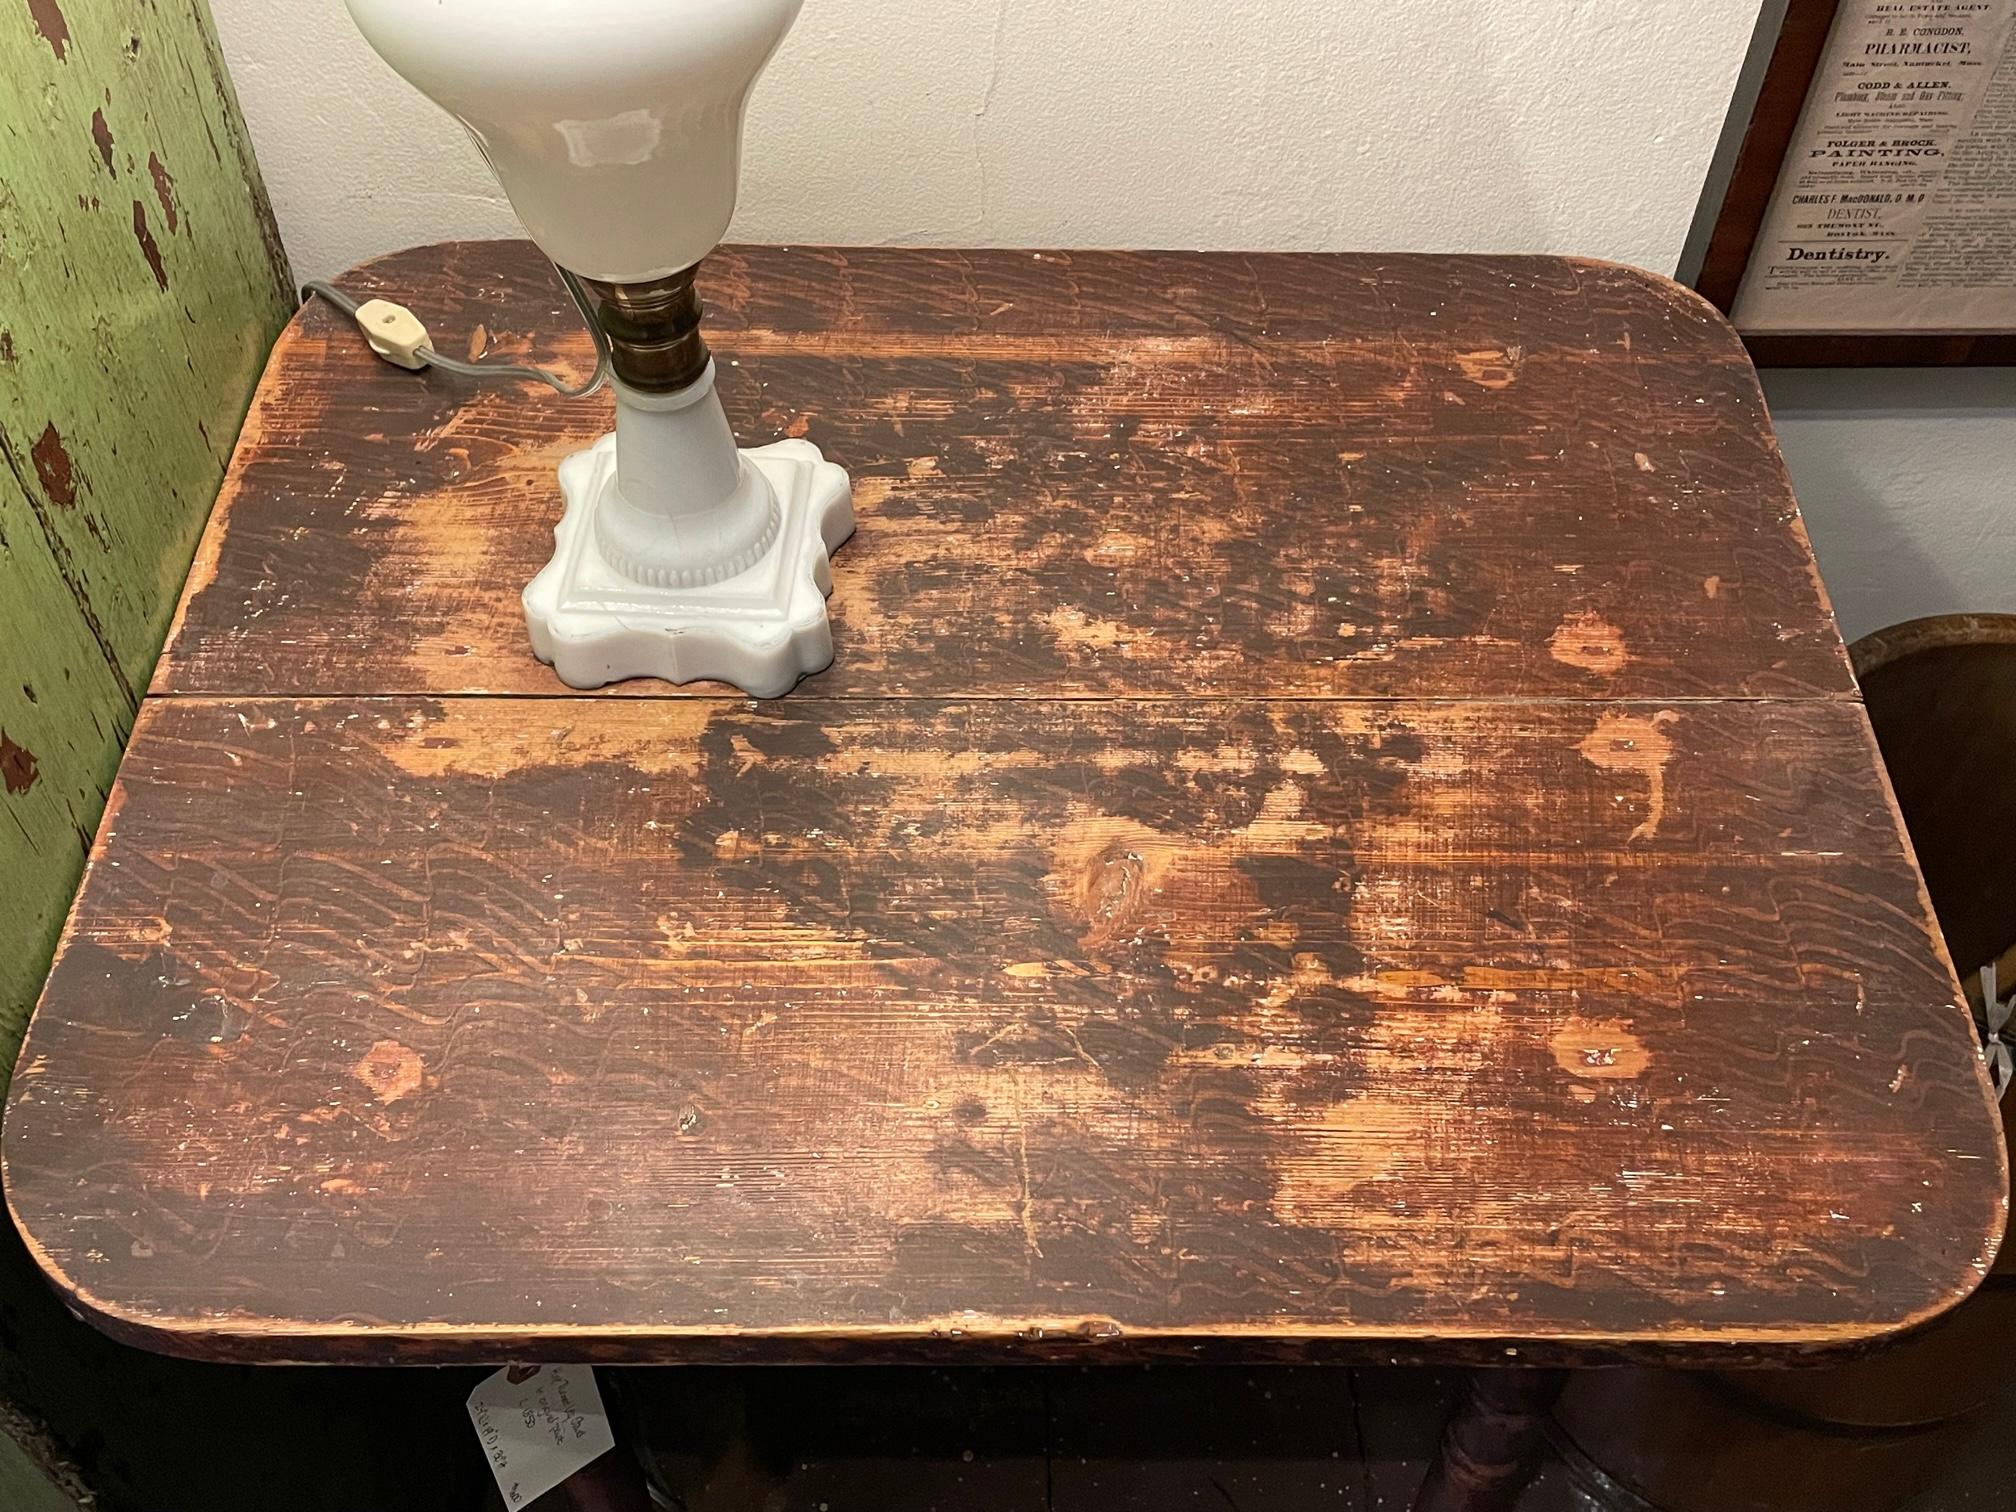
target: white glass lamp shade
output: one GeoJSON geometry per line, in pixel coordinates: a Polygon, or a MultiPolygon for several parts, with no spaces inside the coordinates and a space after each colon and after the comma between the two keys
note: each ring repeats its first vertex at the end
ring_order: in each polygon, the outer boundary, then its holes
{"type": "Polygon", "coordinates": [[[525,227],[553,261],[584,277],[615,283],[641,283],[684,270],[709,254],[727,232],[737,199],[743,119],[752,86],[794,22],[804,0],[347,0],[349,12],[369,43],[409,82],[462,121],[477,138],[525,227]]]}

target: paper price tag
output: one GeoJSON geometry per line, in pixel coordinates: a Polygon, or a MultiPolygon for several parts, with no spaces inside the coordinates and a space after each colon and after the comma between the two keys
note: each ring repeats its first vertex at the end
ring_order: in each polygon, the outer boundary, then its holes
{"type": "Polygon", "coordinates": [[[614,1447],[614,1435],[590,1366],[517,1367],[504,1368],[481,1383],[468,1399],[468,1410],[507,1508],[522,1508],[554,1489],[614,1447]]]}

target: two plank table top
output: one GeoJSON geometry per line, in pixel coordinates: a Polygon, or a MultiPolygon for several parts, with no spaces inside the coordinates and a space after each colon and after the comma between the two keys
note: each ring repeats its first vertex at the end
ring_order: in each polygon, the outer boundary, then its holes
{"type": "MultiPolygon", "coordinates": [[[[551,550],[556,463],[607,427],[607,405],[386,368],[332,310],[307,308],[281,341],[256,401],[19,1065],[5,1127],[8,1199],[40,1263],[82,1314],[137,1345],[235,1361],[988,1359],[1043,1355],[1762,1364],[1871,1341],[1940,1314],[1985,1274],[2005,1223],[2005,1161],[1986,1082],[1742,346],[1702,301],[1648,274],[1565,259],[724,250],[703,273],[727,404],[745,442],[806,435],[854,472],[862,528],[836,563],[836,665],[779,703],[649,684],[574,695],[530,656],[517,595],[551,550]]],[[[446,344],[580,371],[592,355],[551,272],[522,244],[463,244],[398,254],[347,280],[412,302],[446,344]]]]}

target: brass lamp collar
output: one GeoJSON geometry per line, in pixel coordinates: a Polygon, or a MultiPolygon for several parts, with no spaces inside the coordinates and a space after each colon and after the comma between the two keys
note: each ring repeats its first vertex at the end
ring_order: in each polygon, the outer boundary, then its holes
{"type": "Polygon", "coordinates": [[[695,285],[699,264],[677,273],[642,283],[617,283],[583,278],[595,302],[597,321],[610,343],[614,370],[620,382],[635,392],[647,394],[671,393],[689,388],[705,375],[711,356],[700,331],[705,312],[695,285]]]}

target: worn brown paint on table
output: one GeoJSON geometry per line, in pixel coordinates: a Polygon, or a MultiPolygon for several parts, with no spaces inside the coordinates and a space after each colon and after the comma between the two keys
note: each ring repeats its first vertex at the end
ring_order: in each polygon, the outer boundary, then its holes
{"type": "MultiPolygon", "coordinates": [[[[1845,694],[1852,686],[1751,368],[1735,335],[1699,297],[1639,271],[1546,258],[1211,256],[747,249],[716,254],[704,277],[723,391],[745,442],[805,435],[854,472],[862,528],[836,563],[837,665],[807,688],[827,697],[1075,695],[1680,696],[1845,694]]],[[[558,692],[553,675],[527,656],[519,591],[551,554],[556,462],[609,426],[607,406],[387,369],[333,310],[311,307],[281,340],[156,689],[168,693],[558,692]]],[[[450,349],[480,328],[493,356],[581,367],[591,359],[551,271],[521,244],[477,244],[402,254],[352,276],[354,288],[413,299],[450,349]]]]}
{"type": "Polygon", "coordinates": [[[1977,1278],[1998,1213],[1993,1140],[1974,1064],[1854,709],[1822,702],[1615,708],[1531,705],[539,702],[400,698],[359,702],[159,700],[148,707],[93,880],[22,1067],[9,1148],[16,1209],[79,1301],[137,1340],[247,1354],[303,1352],[294,1337],[379,1321],[441,1355],[481,1353],[543,1323],[584,1344],[642,1329],[672,1353],[732,1350],[731,1335],[805,1329],[835,1341],[949,1331],[1351,1337],[1770,1341],[1847,1334],[1940,1307],[1977,1278]],[[1618,766],[1609,753],[1658,732],[1658,770],[1618,766]]]}
{"type": "MultiPolygon", "coordinates": [[[[5,1128],[10,1202],[32,1245],[81,1310],[137,1344],[226,1359],[983,1359],[1044,1352],[1497,1361],[1772,1360],[1865,1341],[1937,1314],[1980,1281],[2004,1221],[2003,1155],[1978,1058],[1742,358],[1687,297],[1634,273],[1544,260],[1205,258],[751,252],[722,258],[714,285],[747,438],[800,425],[858,470],[865,530],[843,557],[841,663],[784,702],[568,695],[525,655],[515,595],[548,523],[545,472],[596,418],[377,372],[306,316],[270,371],[23,1058],[5,1128]],[[1354,496],[1310,460],[1347,439],[1391,481],[1354,496]],[[1166,400],[1207,440],[1193,456],[1146,418],[1166,400]],[[1336,655],[1344,613],[1386,639],[1336,655]],[[1095,414],[1142,421],[1094,444],[1095,414]],[[1191,551],[1124,555],[1120,535],[1191,551]]],[[[411,253],[374,274],[437,319],[461,290],[495,352],[562,360],[561,316],[516,250],[411,253]]]]}

